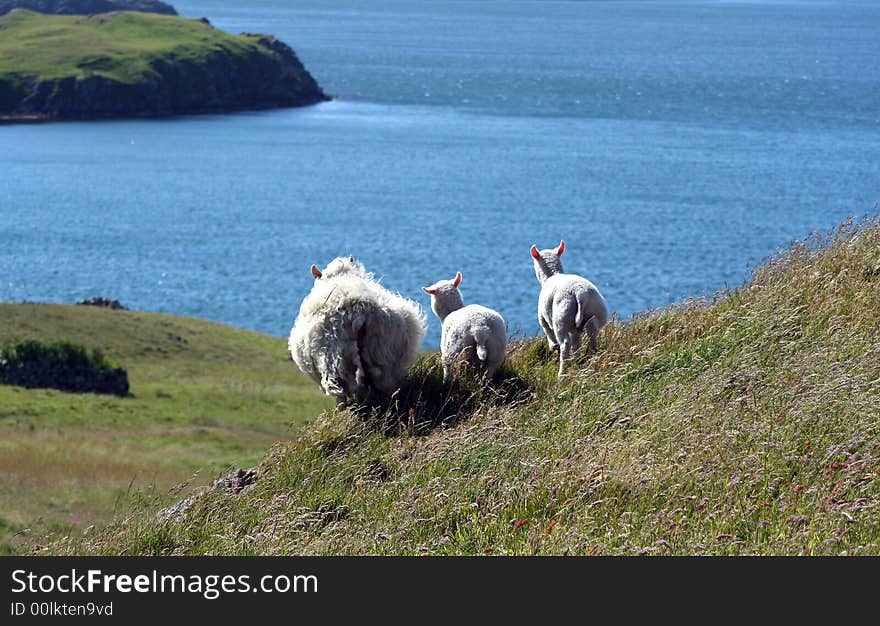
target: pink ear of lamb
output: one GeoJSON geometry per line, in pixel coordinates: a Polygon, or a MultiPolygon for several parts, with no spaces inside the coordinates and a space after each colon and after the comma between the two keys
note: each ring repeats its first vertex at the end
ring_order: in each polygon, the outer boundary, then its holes
{"type": "Polygon", "coordinates": [[[426,294],[431,295],[435,295],[436,293],[436,289],[431,289],[427,287],[422,287],[422,289],[426,294]]]}
{"type": "Polygon", "coordinates": [[[311,267],[311,272],[314,277],[314,278],[318,279],[322,277],[322,273],[320,270],[316,265],[312,264],[311,267]]]}
{"type": "Polygon", "coordinates": [[[457,272],[456,276],[454,280],[453,286],[457,288],[460,284],[462,280],[462,276],[461,272],[457,272]]]}
{"type": "Polygon", "coordinates": [[[564,240],[561,240],[557,250],[556,252],[557,256],[561,256],[565,250],[565,244],[564,240]]]}
{"type": "Polygon", "coordinates": [[[540,260],[541,258],[540,254],[536,246],[533,244],[531,247],[530,252],[532,257],[537,260],[540,260]]]}

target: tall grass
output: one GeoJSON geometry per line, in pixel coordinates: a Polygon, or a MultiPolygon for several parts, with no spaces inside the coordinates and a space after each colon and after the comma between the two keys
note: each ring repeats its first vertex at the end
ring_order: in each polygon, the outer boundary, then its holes
{"type": "Polygon", "coordinates": [[[394,406],[374,407],[369,411],[329,409],[295,441],[275,447],[259,467],[259,480],[240,494],[208,493],[178,521],[158,522],[151,511],[130,514],[96,536],[63,540],[48,550],[55,553],[207,554],[880,554],[880,222],[847,223],[830,235],[816,236],[769,260],[739,289],[611,324],[601,333],[599,353],[583,357],[567,378],[555,381],[555,357],[539,339],[512,343],[507,366],[508,392],[504,380],[485,385],[466,376],[452,390],[441,386],[435,357],[424,357],[394,406]]]}

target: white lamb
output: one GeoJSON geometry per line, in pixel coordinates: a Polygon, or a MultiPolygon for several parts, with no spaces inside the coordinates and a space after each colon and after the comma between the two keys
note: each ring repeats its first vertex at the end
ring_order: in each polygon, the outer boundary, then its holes
{"type": "Polygon", "coordinates": [[[429,287],[423,287],[423,291],[431,296],[431,308],[442,322],[441,345],[441,361],[443,365],[444,381],[448,382],[451,378],[454,364],[457,358],[463,353],[472,364],[482,368],[487,378],[491,379],[505,360],[507,340],[506,327],[504,320],[498,312],[482,306],[473,304],[464,306],[462,297],[458,288],[463,277],[459,271],[454,280],[442,280],[429,287]]]}
{"type": "Polygon", "coordinates": [[[387,395],[398,388],[416,357],[426,330],[425,315],[417,303],[384,289],[353,257],[335,259],[322,271],[312,264],[311,270],[315,280],[313,288],[303,301],[289,339],[289,348],[293,359],[301,370],[319,384],[326,395],[335,397],[340,404],[350,397],[363,401],[373,390],[387,395]]]}
{"type": "Polygon", "coordinates": [[[583,333],[588,334],[591,352],[598,350],[598,333],[608,320],[608,310],[605,300],[594,284],[581,276],[564,273],[560,258],[565,249],[565,242],[561,241],[557,249],[538,250],[533,244],[530,251],[533,261],[536,275],[541,285],[538,307],[538,319],[547,337],[550,348],[560,347],[559,378],[563,375],[567,362],[581,348],[583,333]]]}

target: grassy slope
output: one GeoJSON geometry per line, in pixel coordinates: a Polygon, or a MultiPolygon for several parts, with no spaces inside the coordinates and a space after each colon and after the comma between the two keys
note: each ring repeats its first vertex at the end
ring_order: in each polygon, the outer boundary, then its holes
{"type": "Polygon", "coordinates": [[[111,518],[120,495],[154,485],[160,503],[175,499],[167,490],[201,472],[192,482],[203,485],[229,466],[248,467],[256,463],[273,443],[291,435],[291,427],[317,415],[328,403],[314,385],[298,373],[289,358],[284,340],[198,320],[164,315],[73,306],[0,304],[0,344],[11,337],[32,337],[50,341],[64,339],[102,348],[105,354],[128,369],[133,398],[125,398],[0,386],[0,512],[0,553],[11,533],[31,527],[31,538],[51,529],[79,528],[111,518]]]}
{"type": "Polygon", "coordinates": [[[156,59],[201,61],[211,51],[224,50],[232,55],[245,55],[257,53],[262,49],[257,43],[259,37],[244,35],[233,36],[200,21],[173,16],[133,12],[121,12],[91,16],[46,15],[22,10],[15,10],[0,19],[0,80],[17,81],[26,77],[35,77],[45,80],[74,76],[100,75],[124,83],[140,82],[151,75],[150,63],[156,59]]]}
{"type": "MultiPolygon", "coordinates": [[[[603,332],[600,354],[581,362],[582,371],[561,383],[554,381],[554,362],[541,341],[515,345],[509,365],[532,385],[533,398],[512,404],[484,389],[477,406],[448,427],[418,434],[419,413],[413,414],[415,425],[391,436],[345,412],[329,411],[296,442],[276,446],[261,466],[261,479],[238,496],[210,493],[180,521],[159,523],[150,514],[126,516],[101,535],[58,542],[52,552],[155,554],[253,553],[508,554],[880,554],[880,223],[847,228],[823,248],[801,244],[758,270],[749,284],[714,301],[660,311],[627,324],[613,323],[603,332]]],[[[428,396],[437,385],[436,355],[418,363],[416,377],[425,379],[428,396]]]]}

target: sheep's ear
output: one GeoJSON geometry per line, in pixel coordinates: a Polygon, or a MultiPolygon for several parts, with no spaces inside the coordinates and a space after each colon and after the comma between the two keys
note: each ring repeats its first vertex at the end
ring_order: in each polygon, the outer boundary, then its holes
{"type": "Polygon", "coordinates": [[[314,278],[319,279],[322,277],[322,273],[318,267],[314,264],[312,264],[311,267],[311,272],[314,277],[314,278]]]}
{"type": "Polygon", "coordinates": [[[536,246],[533,244],[531,247],[530,252],[532,257],[537,260],[540,260],[541,258],[540,254],[536,246]]]}
{"type": "Polygon", "coordinates": [[[422,289],[426,294],[431,295],[435,295],[436,293],[436,289],[431,289],[427,287],[422,287],[422,289]]]}
{"type": "Polygon", "coordinates": [[[460,284],[462,280],[462,276],[461,272],[457,272],[456,276],[453,283],[453,286],[457,288],[460,284]]]}
{"type": "Polygon", "coordinates": [[[561,256],[564,253],[565,249],[565,244],[564,240],[561,240],[556,252],[557,256],[561,256]]]}

